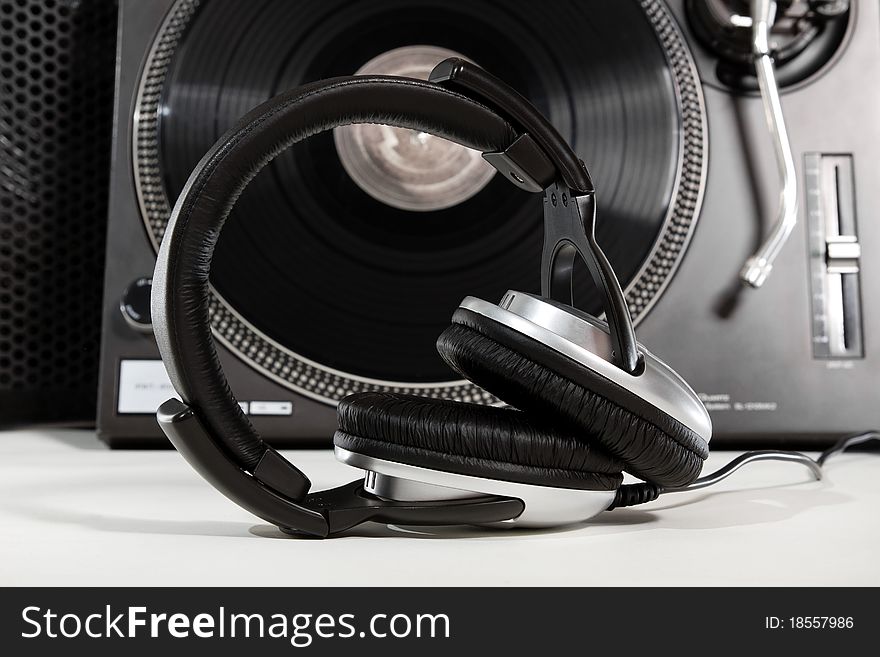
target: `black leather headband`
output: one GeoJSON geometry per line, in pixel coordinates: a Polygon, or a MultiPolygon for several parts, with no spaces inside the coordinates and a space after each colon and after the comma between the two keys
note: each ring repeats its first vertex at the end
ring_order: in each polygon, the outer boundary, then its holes
{"type": "Polygon", "coordinates": [[[338,78],[301,87],[271,99],[248,114],[205,155],[186,184],[173,211],[158,256],[152,295],[152,314],[158,346],[175,389],[197,414],[210,433],[224,444],[235,461],[252,473],[268,448],[233,398],[218,359],[208,317],[208,276],[213,253],[219,234],[237,199],[250,180],[281,151],[310,136],[349,123],[379,123],[425,131],[482,151],[503,151],[517,139],[513,128],[493,111],[479,103],[434,84],[396,78],[372,77],[338,78]]]}

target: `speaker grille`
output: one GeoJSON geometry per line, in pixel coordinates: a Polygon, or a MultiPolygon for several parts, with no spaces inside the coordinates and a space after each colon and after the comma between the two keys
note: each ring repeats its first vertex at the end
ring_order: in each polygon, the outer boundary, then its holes
{"type": "Polygon", "coordinates": [[[116,2],[107,0],[0,0],[0,198],[0,424],[31,422],[94,422],[96,398],[115,62],[116,2]]]}

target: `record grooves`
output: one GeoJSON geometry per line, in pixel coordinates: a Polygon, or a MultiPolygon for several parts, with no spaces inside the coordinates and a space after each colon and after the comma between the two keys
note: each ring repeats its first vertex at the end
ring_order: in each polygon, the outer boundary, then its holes
{"type": "MultiPolygon", "coordinates": [[[[315,79],[352,74],[371,58],[401,46],[428,45],[458,51],[525,91],[585,159],[597,183],[600,210],[599,239],[625,284],[637,319],[649,309],[671,276],[693,229],[704,171],[705,130],[700,92],[688,51],[665,7],[655,0],[616,2],[570,0],[550,14],[538,3],[478,1],[467,3],[385,0],[366,3],[269,0],[244,3],[228,0],[180,0],[170,12],[147,65],[139,98],[135,169],[141,205],[152,239],[160,240],[168,211],[196,162],[221,134],[253,106],[284,90],[315,79]],[[579,64],[563,71],[562,61],[579,64]]],[[[496,176],[483,190],[453,208],[417,213],[389,206],[367,194],[345,173],[330,132],[285,152],[253,181],[240,199],[219,241],[211,280],[219,296],[212,305],[215,334],[247,362],[288,387],[331,402],[351,392],[373,389],[415,390],[433,396],[492,401],[486,393],[454,378],[433,350],[436,337],[448,325],[450,313],[467,293],[495,301],[509,288],[537,292],[541,236],[540,199],[520,192],[496,176]]],[[[597,295],[584,275],[576,292],[580,307],[597,313],[597,295]]]]}

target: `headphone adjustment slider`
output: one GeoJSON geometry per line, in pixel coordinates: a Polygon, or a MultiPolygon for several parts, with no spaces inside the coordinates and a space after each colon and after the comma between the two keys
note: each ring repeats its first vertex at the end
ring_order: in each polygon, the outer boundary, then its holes
{"type": "Polygon", "coordinates": [[[547,187],[553,183],[556,176],[556,168],[543,151],[535,142],[529,134],[525,133],[517,138],[505,151],[484,153],[483,158],[503,175],[508,180],[521,189],[531,193],[542,193],[547,187]]]}

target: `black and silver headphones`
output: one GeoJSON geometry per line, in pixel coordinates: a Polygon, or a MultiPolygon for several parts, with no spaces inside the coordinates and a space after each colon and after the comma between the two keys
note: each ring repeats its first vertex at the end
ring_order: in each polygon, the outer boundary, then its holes
{"type": "Polygon", "coordinates": [[[230,499],[286,532],[325,537],[367,521],[415,525],[517,523],[542,526],[582,521],[621,502],[623,470],[645,481],[638,495],[691,484],[699,476],[711,436],[710,417],[695,393],[673,370],[638,344],[620,284],[595,239],[596,197],[587,169],[547,120],[522,96],[472,63],[453,58],[437,65],[428,82],[388,77],[347,77],[313,83],[277,96],[249,113],[210,150],[191,175],[173,211],[160,250],[153,282],[152,315],[158,345],[173,385],[183,401],[169,400],[158,411],[160,426],[191,465],[230,499]],[[510,290],[498,304],[470,297],[462,302],[436,346],[451,368],[513,407],[492,407],[383,392],[359,393],[339,402],[336,458],[366,472],[365,478],[333,490],[311,493],[309,478],[260,438],[231,393],[216,353],[209,321],[209,274],[213,252],[223,225],[242,190],[265,165],[286,148],[317,133],[353,123],[379,123],[424,131],[484,152],[484,158],[520,189],[544,194],[545,239],[542,266],[542,297],[510,290]],[[580,255],[603,295],[607,324],[572,307],[572,266],[580,255]]]}

